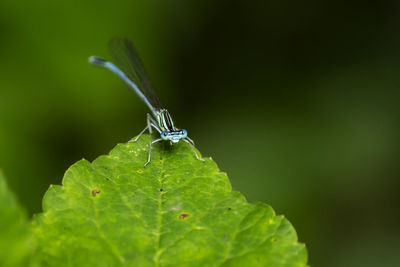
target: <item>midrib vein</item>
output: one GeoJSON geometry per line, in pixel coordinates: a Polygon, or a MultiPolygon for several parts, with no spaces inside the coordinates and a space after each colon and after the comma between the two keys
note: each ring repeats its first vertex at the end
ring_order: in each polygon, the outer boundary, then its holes
{"type": "MultiPolygon", "coordinates": [[[[159,258],[161,254],[160,246],[161,244],[162,218],[163,217],[162,210],[162,198],[163,192],[159,190],[158,189],[159,193],[158,198],[157,227],[157,234],[156,249],[154,258],[155,266],[159,266],[159,258]]],[[[158,180],[159,184],[159,189],[163,188],[163,180],[165,172],[164,167],[164,157],[162,157],[161,162],[160,175],[158,180]]]]}

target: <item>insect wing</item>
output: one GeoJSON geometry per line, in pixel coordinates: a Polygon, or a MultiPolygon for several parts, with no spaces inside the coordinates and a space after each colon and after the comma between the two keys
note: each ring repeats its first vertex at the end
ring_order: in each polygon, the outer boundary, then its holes
{"type": "Polygon", "coordinates": [[[158,110],[162,110],[162,105],[152,86],[152,85],[145,71],[144,67],[132,42],[126,39],[118,38],[114,38],[109,43],[109,47],[111,55],[113,59],[114,64],[125,73],[125,74],[132,82],[136,84],[139,89],[148,100],[153,107],[158,110]]]}

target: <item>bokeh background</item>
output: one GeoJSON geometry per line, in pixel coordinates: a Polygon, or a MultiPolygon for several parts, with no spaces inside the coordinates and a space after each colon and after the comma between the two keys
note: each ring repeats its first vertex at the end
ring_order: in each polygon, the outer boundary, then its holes
{"type": "Polygon", "coordinates": [[[250,202],[263,201],[288,218],[297,230],[300,241],[306,243],[309,253],[309,262],[313,266],[400,266],[399,192],[400,120],[399,92],[400,88],[400,1],[227,1],[185,1],[181,0],[163,1],[56,1],[0,0],[0,166],[20,201],[30,214],[41,212],[41,199],[50,184],[59,184],[66,169],[81,158],[91,160],[133,137],[144,127],[147,106],[113,74],[87,64],[88,55],[97,55],[109,58],[107,43],[112,36],[125,36],[134,41],[156,90],[179,126],[186,127],[204,156],[212,156],[222,170],[228,173],[234,189],[243,193],[250,202]]]}

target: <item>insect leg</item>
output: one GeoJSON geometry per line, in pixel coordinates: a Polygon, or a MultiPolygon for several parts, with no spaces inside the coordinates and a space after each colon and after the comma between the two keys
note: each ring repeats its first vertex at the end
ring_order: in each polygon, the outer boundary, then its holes
{"type": "Polygon", "coordinates": [[[128,143],[131,142],[136,142],[144,132],[148,129],[150,134],[152,134],[152,127],[156,129],[160,134],[161,132],[157,125],[154,123],[155,121],[151,116],[150,114],[147,114],[147,126],[141,131],[137,137],[133,140],[128,141],[128,143]]]}
{"type": "Polygon", "coordinates": [[[200,158],[195,149],[193,144],[188,140],[186,139],[181,139],[190,145],[197,159],[204,162],[205,160],[201,158],[200,158]]]}
{"type": "Polygon", "coordinates": [[[152,144],[153,144],[162,140],[161,138],[154,140],[150,142],[149,146],[149,150],[148,159],[146,163],[145,162],[144,167],[146,167],[146,165],[150,163],[151,159],[151,154],[152,144]]]}
{"type": "Polygon", "coordinates": [[[195,146],[194,141],[190,138],[187,136],[186,139],[194,146],[195,146]]]}

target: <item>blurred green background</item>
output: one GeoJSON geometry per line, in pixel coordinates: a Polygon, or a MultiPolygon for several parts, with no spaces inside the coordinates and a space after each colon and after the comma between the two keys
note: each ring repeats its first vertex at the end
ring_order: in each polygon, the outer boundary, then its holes
{"type": "Polygon", "coordinates": [[[263,201],[288,218],[296,228],[300,241],[307,244],[310,264],[316,266],[400,266],[399,190],[400,120],[399,90],[400,86],[400,5],[398,1],[383,1],[372,3],[361,1],[158,1],[23,1],[1,0],[0,5],[0,167],[8,179],[9,185],[30,214],[41,212],[41,199],[50,184],[60,184],[64,172],[69,166],[83,157],[91,160],[135,136],[145,125],[146,106],[119,78],[105,70],[87,64],[88,55],[97,55],[109,58],[107,43],[112,36],[124,36],[134,41],[159,96],[174,118],[177,125],[186,127],[204,156],[211,156],[229,176],[235,190],[242,192],[250,202],[263,201]]]}

